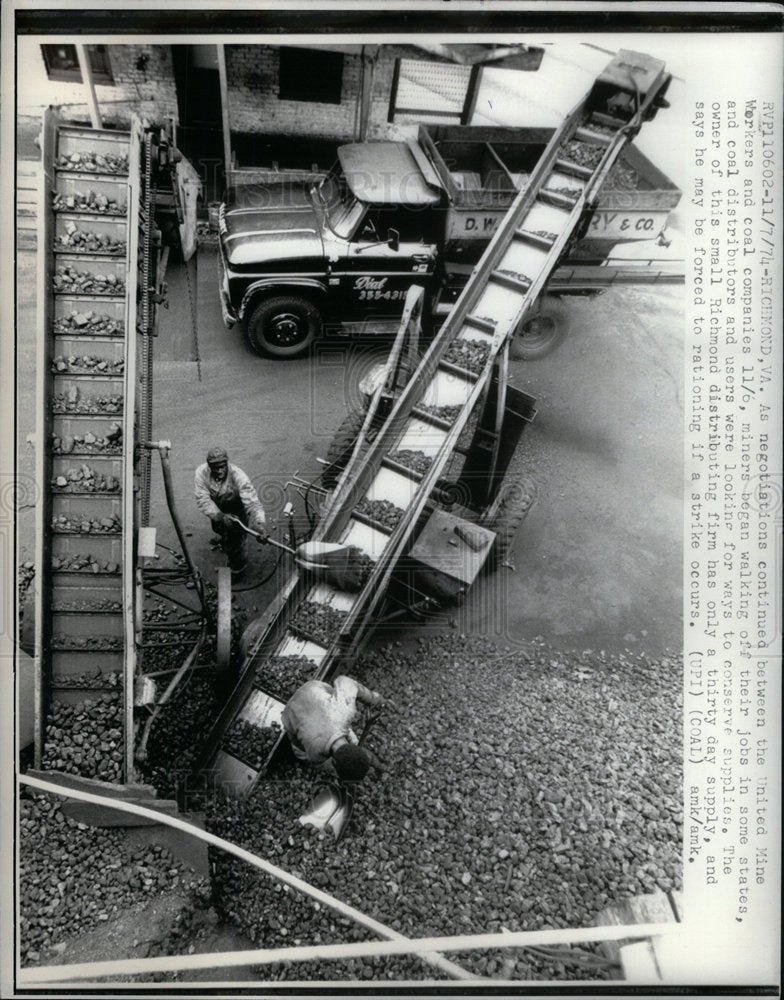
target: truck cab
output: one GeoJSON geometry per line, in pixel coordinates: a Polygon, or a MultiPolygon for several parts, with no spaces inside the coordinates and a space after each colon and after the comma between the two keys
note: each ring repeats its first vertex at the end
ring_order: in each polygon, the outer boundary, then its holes
{"type": "Polygon", "coordinates": [[[221,209],[219,219],[222,303],[224,319],[229,326],[239,321],[244,325],[251,347],[259,354],[281,358],[298,356],[307,350],[326,321],[392,321],[400,316],[408,289],[413,283],[430,287],[438,255],[439,209],[443,204],[443,193],[438,178],[414,143],[381,142],[369,144],[349,144],[338,148],[338,165],[315,184],[295,179],[237,189],[221,209]]]}

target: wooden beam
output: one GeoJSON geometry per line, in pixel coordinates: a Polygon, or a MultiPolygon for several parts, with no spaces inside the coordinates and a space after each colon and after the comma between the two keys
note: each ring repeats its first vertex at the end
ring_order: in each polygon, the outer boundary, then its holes
{"type": "Polygon", "coordinates": [[[224,43],[216,44],[221,102],[221,109],[224,155],[224,168],[226,187],[229,183],[229,176],[232,166],[230,120],[228,102],[228,95],[227,74],[224,43]]]}
{"type": "Polygon", "coordinates": [[[92,71],[86,46],[82,44],[75,45],[83,83],[87,92],[88,102],[92,127],[96,129],[103,128],[102,120],[96,94],[92,75],[92,71]]]}
{"type": "Polygon", "coordinates": [[[475,112],[484,67],[480,64],[475,64],[472,68],[461,118],[461,125],[470,125],[475,112]]]}

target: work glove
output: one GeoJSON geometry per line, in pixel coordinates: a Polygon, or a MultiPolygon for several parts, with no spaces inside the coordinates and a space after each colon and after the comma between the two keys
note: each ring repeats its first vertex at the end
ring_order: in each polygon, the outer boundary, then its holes
{"type": "Polygon", "coordinates": [[[257,540],[259,544],[263,544],[267,543],[269,536],[266,526],[262,523],[263,524],[256,524],[253,529],[257,535],[257,540]]]}

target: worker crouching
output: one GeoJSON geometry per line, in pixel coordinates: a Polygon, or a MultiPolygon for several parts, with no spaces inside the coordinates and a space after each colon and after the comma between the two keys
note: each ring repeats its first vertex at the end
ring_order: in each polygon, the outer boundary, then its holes
{"type": "Polygon", "coordinates": [[[223,447],[215,447],[207,453],[206,462],[198,467],[195,474],[195,498],[198,509],[210,519],[212,527],[219,539],[221,548],[225,553],[234,580],[241,579],[246,566],[245,549],[245,530],[231,518],[235,518],[266,539],[266,516],[257,494],[246,472],[228,462],[228,454],[223,447]]]}
{"type": "Polygon", "coordinates": [[[310,680],[301,685],[287,703],[282,713],[282,723],[295,755],[299,760],[310,764],[325,774],[337,776],[343,782],[356,783],[361,781],[372,766],[380,772],[383,766],[377,756],[368,748],[361,745],[351,726],[359,713],[358,703],[377,708],[392,704],[349,676],[341,675],[331,684],[316,680],[310,680]]]}

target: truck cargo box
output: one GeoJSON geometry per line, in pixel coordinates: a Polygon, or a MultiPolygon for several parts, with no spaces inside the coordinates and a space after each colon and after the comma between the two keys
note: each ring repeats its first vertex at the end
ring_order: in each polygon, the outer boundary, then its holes
{"type": "MultiPolygon", "coordinates": [[[[437,171],[449,201],[445,238],[447,255],[471,255],[471,243],[489,240],[516,195],[523,187],[553,134],[554,129],[421,125],[417,139],[437,171]]],[[[664,229],[669,213],[680,202],[681,190],[630,143],[625,148],[603,187],[592,223],[584,239],[612,244],[628,240],[652,239],[664,229]]]]}

